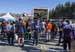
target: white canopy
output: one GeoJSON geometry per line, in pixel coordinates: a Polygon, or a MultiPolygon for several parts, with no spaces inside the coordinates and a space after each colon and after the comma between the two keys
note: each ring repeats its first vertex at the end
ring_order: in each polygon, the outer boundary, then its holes
{"type": "Polygon", "coordinates": [[[7,15],[2,16],[4,19],[9,20],[14,20],[15,22],[15,18],[14,17],[10,15],[10,13],[5,14],[7,15]]]}

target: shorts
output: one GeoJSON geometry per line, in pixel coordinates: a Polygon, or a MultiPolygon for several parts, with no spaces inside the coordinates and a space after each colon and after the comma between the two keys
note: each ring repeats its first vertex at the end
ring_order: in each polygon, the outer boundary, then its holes
{"type": "Polygon", "coordinates": [[[24,37],[24,33],[19,32],[18,35],[18,37],[24,37]]]}

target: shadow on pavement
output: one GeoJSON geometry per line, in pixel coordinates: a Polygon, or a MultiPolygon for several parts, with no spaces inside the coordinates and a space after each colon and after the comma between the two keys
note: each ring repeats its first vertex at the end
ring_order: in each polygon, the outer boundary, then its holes
{"type": "MultiPolygon", "coordinates": [[[[33,45],[33,40],[29,41],[30,40],[24,42],[26,43],[23,44],[29,45],[33,45]]],[[[41,41],[39,41],[39,44],[45,44],[45,42],[41,41]]]]}
{"type": "Polygon", "coordinates": [[[58,50],[64,50],[61,48],[51,48],[49,49],[58,50]]]}
{"type": "Polygon", "coordinates": [[[5,46],[9,44],[3,42],[2,44],[0,41],[0,46],[5,46]]]}
{"type": "Polygon", "coordinates": [[[36,47],[24,46],[26,47],[21,47],[21,50],[29,52],[34,52],[39,51],[40,52],[41,50],[36,48],[36,47]]]}
{"type": "Polygon", "coordinates": [[[29,45],[33,45],[33,42],[31,41],[25,41],[25,43],[23,44],[29,45]]]}
{"type": "Polygon", "coordinates": [[[58,50],[60,52],[73,52],[75,51],[68,50],[64,50],[61,48],[49,48],[53,50],[58,50]]]}
{"type": "Polygon", "coordinates": [[[56,46],[58,45],[52,44],[45,44],[47,45],[56,46]]]}

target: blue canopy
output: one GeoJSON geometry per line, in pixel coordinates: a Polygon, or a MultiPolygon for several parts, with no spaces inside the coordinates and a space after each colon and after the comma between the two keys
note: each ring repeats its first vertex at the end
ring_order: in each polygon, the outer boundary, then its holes
{"type": "Polygon", "coordinates": [[[3,21],[7,21],[5,19],[0,17],[0,21],[2,22],[3,21]]]}

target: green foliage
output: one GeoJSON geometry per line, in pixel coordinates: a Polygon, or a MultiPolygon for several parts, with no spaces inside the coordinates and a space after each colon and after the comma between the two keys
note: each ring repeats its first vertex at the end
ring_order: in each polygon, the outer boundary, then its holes
{"type": "Polygon", "coordinates": [[[71,2],[67,2],[67,3],[64,4],[66,5],[60,5],[62,4],[57,5],[55,9],[51,10],[49,13],[49,17],[54,19],[55,18],[59,18],[57,19],[64,17],[65,17],[69,19],[74,19],[75,17],[75,2],[69,3],[71,2]]]}

